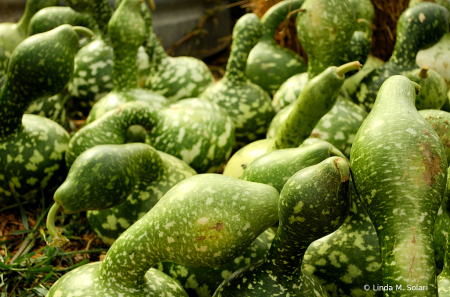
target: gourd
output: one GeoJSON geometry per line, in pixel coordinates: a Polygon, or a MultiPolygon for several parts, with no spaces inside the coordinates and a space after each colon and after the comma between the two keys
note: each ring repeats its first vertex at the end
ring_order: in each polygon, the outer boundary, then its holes
{"type": "Polygon", "coordinates": [[[153,108],[159,109],[168,104],[165,97],[150,91],[138,87],[136,58],[139,47],[144,43],[146,34],[145,23],[140,14],[140,0],[134,0],[132,1],[122,1],[110,19],[108,26],[108,33],[113,50],[113,74],[112,72],[113,87],[112,91],[95,103],[90,112],[87,121],[89,123],[100,117],[108,111],[113,109],[127,102],[136,101],[144,102],[153,108]],[[128,21],[133,18],[133,22],[128,21]]]}
{"type": "Polygon", "coordinates": [[[370,219],[362,205],[351,184],[351,195],[352,199],[349,214],[343,224],[334,232],[313,242],[306,250],[302,264],[302,270],[307,272],[317,278],[326,289],[331,296],[383,296],[383,290],[373,291],[373,285],[382,284],[382,276],[380,247],[375,229],[370,219]],[[364,289],[366,284],[370,285],[369,292],[364,289]]]}
{"type": "MultiPolygon", "coordinates": [[[[285,107],[296,101],[299,95],[307,83],[308,81],[308,75],[307,71],[302,73],[293,75],[284,82],[281,85],[274,95],[272,103],[277,114],[273,119],[271,123],[274,121],[277,116],[279,111],[285,107]]],[[[268,131],[270,131],[270,125],[268,131]]]]}
{"type": "Polygon", "coordinates": [[[448,30],[448,23],[449,13],[447,9],[435,3],[424,2],[407,9],[402,13],[397,24],[397,38],[393,53],[389,60],[381,67],[372,72],[361,81],[355,94],[351,99],[369,112],[370,112],[379,89],[383,82],[389,77],[393,75],[403,74],[416,68],[416,56],[418,51],[429,47],[435,44],[448,30]]]}
{"type": "Polygon", "coordinates": [[[248,79],[259,86],[272,96],[279,88],[282,83],[292,76],[306,71],[306,63],[301,57],[294,52],[275,43],[274,36],[279,25],[285,20],[295,16],[296,12],[305,0],[286,0],[278,3],[271,7],[263,16],[261,20],[263,31],[261,39],[253,48],[250,52],[248,58],[245,73],[248,79]]]}
{"type": "MultiPolygon", "coordinates": [[[[446,249],[446,241],[450,227],[450,218],[447,212],[445,211],[446,199],[444,199],[437,215],[434,228],[434,243],[436,262],[436,266],[438,271],[442,270],[444,263],[444,257],[446,249]]],[[[436,133],[439,137],[446,153],[447,159],[447,163],[450,163],[450,118],[450,114],[447,112],[439,110],[420,110],[419,112],[432,126],[436,133]]],[[[449,184],[447,180],[447,187],[449,184]]]]}
{"type": "Polygon", "coordinates": [[[73,70],[74,58],[79,40],[77,32],[90,33],[83,29],[73,29],[70,25],[65,25],[48,32],[29,37],[18,45],[12,54],[8,69],[8,73],[0,94],[0,158],[1,162],[0,181],[0,204],[11,204],[15,201],[10,186],[20,196],[24,198],[32,198],[41,188],[51,192],[52,188],[58,185],[59,180],[65,176],[64,155],[69,139],[68,133],[60,126],[54,122],[43,117],[23,114],[30,101],[45,96],[51,96],[61,91],[69,80],[73,70]]]}
{"type": "Polygon", "coordinates": [[[180,57],[170,57],[165,51],[153,30],[151,14],[147,6],[142,6],[141,12],[144,16],[147,29],[147,38],[144,47],[149,57],[150,69],[144,86],[148,89],[164,96],[171,102],[175,102],[181,99],[198,97],[204,90],[214,83],[214,78],[210,70],[204,62],[193,57],[184,56],[180,57]]]}
{"type": "Polygon", "coordinates": [[[264,259],[269,249],[275,234],[270,228],[257,237],[249,247],[239,256],[223,266],[211,268],[194,268],[185,266],[171,262],[166,262],[158,263],[158,269],[170,276],[179,282],[190,296],[208,297],[212,296],[221,283],[233,272],[243,267],[260,261],[264,259]]]}
{"type": "Polygon", "coordinates": [[[279,225],[276,236],[271,245],[268,256],[261,262],[241,269],[235,272],[222,283],[213,296],[328,296],[326,289],[322,286],[319,281],[300,269],[304,253],[311,242],[332,232],[340,226],[347,216],[350,203],[350,197],[349,180],[350,170],[346,161],[338,157],[332,157],[318,164],[299,171],[288,180],[281,191],[279,201],[279,225]]]}
{"type": "Polygon", "coordinates": [[[356,20],[351,6],[348,1],[316,0],[306,0],[301,8],[305,11],[299,12],[297,19],[297,34],[300,41],[308,56],[308,75],[310,79],[322,72],[331,65],[340,65],[342,57],[351,41],[356,25],[356,20]]]}
{"type": "MultiPolygon", "coordinates": [[[[89,15],[77,12],[69,7],[48,7],[40,10],[30,20],[28,28],[28,33],[30,36],[51,30],[61,25],[66,24],[85,27],[94,32],[95,36],[100,34],[98,26],[94,19],[89,15]]],[[[68,99],[68,95],[62,95],[61,93],[54,96],[46,98],[42,98],[34,101],[28,106],[25,113],[30,114],[36,114],[50,119],[65,127],[67,124],[66,111],[67,107],[65,105],[68,99]]],[[[82,46],[90,42],[92,37],[80,39],[79,46],[82,46]]]]}
{"type": "MultiPolygon", "coordinates": [[[[396,75],[389,78],[382,85],[372,110],[357,133],[352,150],[350,165],[352,169],[357,192],[376,230],[380,244],[382,265],[383,285],[396,285],[406,289],[408,285],[414,285],[419,289],[427,286],[427,291],[416,291],[416,296],[437,296],[436,273],[433,244],[433,232],[435,219],[443,197],[447,176],[447,159],[441,142],[432,127],[416,110],[414,103],[416,92],[419,86],[403,76],[396,75]]],[[[384,292],[385,296],[400,296],[402,291],[384,292]]]]}
{"type": "MultiPolygon", "coordinates": [[[[352,7],[355,14],[355,18],[358,19],[364,19],[372,23],[374,19],[375,15],[374,4],[373,6],[372,1],[368,0],[348,0],[348,1],[352,7]]],[[[357,30],[359,30],[364,31],[365,27],[362,23],[357,25],[357,30]]],[[[364,63],[360,61],[363,65],[364,63]]]]}
{"type": "MultiPolygon", "coordinates": [[[[440,74],[445,80],[448,87],[450,86],[450,73],[447,69],[448,65],[450,65],[449,53],[450,45],[450,35],[447,31],[442,37],[436,44],[426,49],[423,49],[418,52],[416,58],[417,65],[421,66],[428,65],[434,70],[440,74]]],[[[450,0],[436,0],[435,2],[441,5],[450,10],[450,0]]],[[[423,1],[411,0],[409,4],[410,7],[416,5],[423,1]]]]}
{"type": "MultiPolygon", "coordinates": [[[[354,31],[352,38],[347,48],[343,54],[340,64],[346,63],[350,61],[358,61],[364,65],[369,55],[371,49],[372,43],[371,37],[372,33],[371,23],[365,19],[361,18],[357,20],[357,24],[363,27],[363,30],[359,31],[360,30],[354,31]]],[[[359,71],[349,72],[348,76],[358,73],[359,71]]]]}
{"type": "Polygon", "coordinates": [[[438,286],[438,292],[440,297],[443,297],[450,296],[450,289],[449,291],[450,284],[450,270],[449,272],[450,257],[448,251],[449,244],[447,238],[446,243],[445,264],[443,271],[439,274],[437,278],[438,286]]]}
{"type": "MultiPolygon", "coordinates": [[[[440,217],[446,219],[441,219],[442,227],[440,231],[446,234],[439,234],[440,236],[436,239],[440,241],[441,245],[441,250],[438,250],[442,253],[436,253],[437,258],[436,259],[437,264],[442,264],[442,272],[438,275],[437,280],[439,296],[443,297],[448,296],[450,292],[449,287],[450,276],[449,274],[450,256],[449,251],[448,228],[450,220],[448,199],[449,197],[450,184],[447,178],[447,182],[445,190],[445,195],[439,212],[442,213],[440,217]],[[440,262],[437,261],[440,260],[440,262]]],[[[435,228],[441,227],[438,220],[439,216],[436,222],[435,228]]],[[[435,231],[435,237],[437,232],[435,231]]]]}
{"type": "Polygon", "coordinates": [[[218,106],[207,100],[194,98],[181,100],[168,108],[158,111],[150,108],[145,104],[138,102],[130,102],[122,105],[117,109],[109,111],[99,119],[83,127],[71,138],[66,155],[66,163],[70,167],[76,157],[88,148],[101,144],[123,144],[126,140],[126,130],[133,125],[142,125],[148,133],[146,142],[156,149],[172,155],[184,161],[198,172],[212,172],[219,171],[230,155],[234,142],[234,128],[230,117],[218,106]]]}
{"type": "Polygon", "coordinates": [[[332,108],[336,101],[338,96],[339,90],[344,81],[346,72],[357,69],[361,66],[358,62],[352,62],[339,67],[332,66],[328,68],[319,75],[310,80],[304,88],[296,102],[292,112],[284,122],[275,138],[255,141],[236,152],[228,162],[223,174],[238,178],[241,176],[245,168],[255,159],[273,150],[284,148],[291,148],[299,146],[305,139],[309,137],[313,129],[323,115],[324,115],[332,108]]]}
{"type": "Polygon", "coordinates": [[[93,212],[94,220],[88,218],[94,230],[105,242],[112,243],[125,229],[139,219],[139,213],[147,213],[170,187],[180,181],[195,174],[191,168],[182,162],[174,160],[166,155],[158,152],[150,146],[142,143],[134,143],[119,145],[100,145],[90,148],[77,157],[70,170],[66,179],[54,193],[55,202],[48,214],[47,227],[53,239],[52,245],[60,246],[69,241],[57,232],[54,226],[55,214],[60,210],[68,215],[87,210],[110,210],[101,214],[93,212]],[[122,227],[117,231],[117,222],[122,227]],[[101,221],[102,216],[105,220],[101,221]]]}
{"type": "MultiPolygon", "coordinates": [[[[277,206],[279,194],[272,186],[244,181],[217,174],[201,174],[186,179],[180,182],[167,192],[161,200],[144,216],[119,237],[110,248],[103,261],[83,266],[65,275],[55,283],[48,293],[48,297],[63,296],[76,292],[84,296],[130,295],[141,296],[148,296],[152,294],[159,296],[176,282],[169,283],[165,280],[160,280],[159,276],[149,277],[148,272],[156,272],[151,267],[162,261],[170,261],[193,267],[213,267],[222,265],[234,259],[246,249],[255,239],[260,234],[278,220],[277,206]]],[[[187,296],[178,292],[175,296],[187,296]]]]}
{"type": "Polygon", "coordinates": [[[49,6],[53,6],[57,5],[57,0],[27,0],[24,13],[18,23],[0,23],[0,76],[6,75],[8,67],[8,62],[14,50],[28,35],[27,33],[29,21],[35,13],[41,9],[49,6]]]}
{"type": "MultiPolygon", "coordinates": [[[[329,142],[343,152],[345,156],[349,158],[354,138],[358,130],[368,113],[363,109],[352,102],[339,95],[335,104],[331,110],[321,118],[312,131],[310,137],[319,138],[329,142]]],[[[291,112],[294,108],[294,104],[291,104],[279,111],[272,121],[268,129],[267,138],[275,138],[280,128],[291,112]]]]}
{"type": "Polygon", "coordinates": [[[424,65],[419,69],[415,69],[405,74],[406,77],[420,85],[421,87],[419,94],[416,96],[416,100],[415,102],[417,110],[428,109],[441,109],[447,100],[448,102],[447,91],[447,86],[444,79],[438,73],[430,69],[429,65],[424,65]]]}
{"type": "Polygon", "coordinates": [[[262,137],[266,132],[269,124],[275,114],[269,94],[255,84],[249,81],[245,74],[245,70],[248,54],[261,37],[262,31],[261,23],[258,17],[254,14],[249,13],[241,17],[235,25],[233,32],[233,39],[231,51],[228,61],[225,75],[219,82],[206,89],[199,97],[207,99],[214,102],[226,110],[232,119],[235,126],[236,143],[240,146],[262,137]]]}
{"type": "Polygon", "coordinates": [[[99,0],[95,1],[85,0],[65,0],[66,4],[76,11],[89,14],[96,20],[101,33],[97,35],[95,39],[78,51],[75,60],[75,67],[72,79],[69,83],[68,87],[69,95],[73,98],[74,108],[87,114],[95,102],[112,90],[113,86],[112,78],[113,58],[113,54],[107,33],[108,24],[113,12],[107,0],[99,0]]]}

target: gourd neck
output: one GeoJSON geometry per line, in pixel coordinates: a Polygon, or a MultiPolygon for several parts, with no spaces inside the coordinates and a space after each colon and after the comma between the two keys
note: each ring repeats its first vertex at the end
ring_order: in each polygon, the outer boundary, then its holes
{"type": "Polygon", "coordinates": [[[298,11],[297,11],[301,6],[305,0],[295,0],[293,1],[284,1],[279,3],[273,6],[265,13],[261,20],[263,28],[263,34],[261,40],[273,40],[275,34],[278,27],[283,21],[295,16],[298,11]]]}
{"type": "Polygon", "coordinates": [[[33,2],[34,1],[27,1],[26,4],[24,13],[21,18],[17,24],[17,27],[21,33],[25,36],[27,35],[27,32],[30,21],[33,16],[37,11],[33,2]]]}
{"type": "MultiPolygon", "coordinates": [[[[136,60],[136,56],[132,56],[133,51],[126,50],[122,49],[118,49],[114,48],[113,81],[113,85],[115,90],[123,90],[135,88],[139,88],[138,81],[136,60]]],[[[135,52],[137,56],[137,49],[135,52]]]]}
{"type": "Polygon", "coordinates": [[[303,257],[311,241],[305,242],[294,239],[299,238],[295,233],[291,234],[280,222],[280,224],[277,230],[277,234],[272,243],[268,253],[261,268],[259,269],[270,271],[273,276],[277,276],[294,280],[300,278],[301,274],[301,268],[303,257]]]}
{"type": "Polygon", "coordinates": [[[30,101],[27,100],[27,96],[21,95],[20,90],[16,90],[10,82],[8,78],[6,78],[6,81],[0,93],[0,138],[8,137],[6,136],[17,133],[21,130],[22,124],[22,118],[25,111],[30,101]]]}
{"type": "Polygon", "coordinates": [[[403,42],[402,40],[398,40],[394,48],[394,50],[389,61],[393,63],[397,66],[400,71],[405,71],[410,70],[417,67],[416,62],[416,58],[417,54],[420,49],[413,45],[411,48],[411,42],[403,42]]]}
{"type": "Polygon", "coordinates": [[[109,4],[106,0],[96,0],[96,3],[94,9],[88,13],[93,16],[95,20],[96,20],[101,33],[102,33],[103,37],[106,37],[108,33],[108,23],[113,13],[113,12],[109,4]]]}
{"type": "Polygon", "coordinates": [[[150,61],[151,67],[157,67],[161,64],[163,60],[169,57],[158,38],[155,32],[154,32],[152,28],[150,33],[149,31],[149,35],[148,40],[145,47],[146,51],[150,58],[150,61]]]}

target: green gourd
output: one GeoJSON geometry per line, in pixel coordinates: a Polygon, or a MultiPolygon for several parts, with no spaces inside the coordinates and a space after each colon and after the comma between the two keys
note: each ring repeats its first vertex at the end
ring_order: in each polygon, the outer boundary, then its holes
{"type": "Polygon", "coordinates": [[[450,296],[450,267],[449,269],[450,261],[450,256],[448,252],[448,248],[450,247],[448,238],[446,238],[446,246],[445,261],[445,265],[443,271],[438,275],[437,279],[439,296],[441,297],[445,297],[450,296]]]}
{"type": "Polygon", "coordinates": [[[352,202],[349,214],[344,223],[334,232],[313,242],[306,251],[302,265],[302,270],[316,277],[327,290],[330,296],[349,296],[353,297],[368,296],[383,296],[383,291],[378,289],[377,286],[382,284],[382,276],[380,248],[377,235],[374,227],[371,221],[352,186],[351,191],[352,202]],[[369,289],[364,286],[369,284],[369,289]]]}
{"type": "Polygon", "coordinates": [[[441,109],[447,100],[448,102],[447,91],[447,86],[444,79],[435,71],[430,69],[429,65],[424,65],[419,69],[415,69],[405,74],[406,77],[415,82],[421,86],[419,94],[416,97],[415,105],[418,110],[427,109],[441,109]]]}
{"type": "MultiPolygon", "coordinates": [[[[30,36],[51,30],[61,25],[66,24],[85,27],[94,32],[96,37],[100,34],[98,26],[95,20],[89,15],[77,12],[69,7],[48,7],[40,10],[30,20],[28,28],[28,33],[30,36]]],[[[36,114],[50,119],[58,123],[64,127],[67,126],[66,110],[67,108],[65,104],[69,96],[60,94],[46,98],[42,98],[34,101],[27,107],[26,114],[36,114]]],[[[81,47],[90,42],[93,38],[89,37],[81,39],[79,43],[81,47]]]]}
{"type": "MultiPolygon", "coordinates": [[[[331,110],[321,118],[311,133],[310,137],[319,138],[329,142],[343,152],[345,156],[349,158],[354,138],[358,130],[368,113],[363,109],[357,105],[341,96],[339,96],[335,104],[331,110]]],[[[280,128],[291,112],[294,108],[294,104],[291,104],[279,111],[272,121],[268,129],[267,138],[275,138],[280,128]]]]}
{"type": "Polygon", "coordinates": [[[245,73],[248,79],[259,86],[272,96],[278,89],[282,83],[292,76],[299,73],[305,72],[307,67],[305,61],[296,53],[277,44],[274,39],[275,32],[281,23],[296,15],[296,12],[305,0],[284,0],[274,5],[265,13],[261,19],[261,23],[263,28],[263,33],[261,39],[253,48],[250,52],[248,58],[245,73]]]}
{"type": "Polygon", "coordinates": [[[336,101],[341,87],[344,81],[346,72],[357,69],[361,66],[358,62],[352,62],[339,67],[332,66],[328,68],[320,74],[309,81],[298,98],[292,111],[281,127],[275,138],[255,141],[237,151],[228,162],[223,174],[238,178],[241,176],[245,168],[255,159],[269,152],[277,149],[298,147],[305,139],[309,137],[312,131],[321,118],[333,107],[336,101]]]}
{"type": "Polygon", "coordinates": [[[145,23],[140,14],[140,0],[121,1],[121,3],[110,19],[108,26],[108,33],[113,50],[113,74],[112,72],[113,87],[112,91],[95,103],[88,115],[87,123],[93,122],[107,112],[127,102],[136,101],[144,102],[153,108],[159,109],[168,104],[167,99],[163,96],[151,91],[143,89],[138,87],[136,57],[140,46],[144,43],[146,35],[145,23]],[[133,18],[133,22],[128,21],[133,18]]]}
{"type": "Polygon", "coordinates": [[[66,5],[78,12],[89,14],[96,20],[101,33],[97,35],[95,39],[78,51],[75,60],[75,67],[73,76],[68,86],[69,93],[73,100],[73,108],[87,113],[95,102],[112,90],[113,86],[112,76],[113,70],[113,52],[109,40],[108,31],[108,23],[113,13],[112,9],[107,0],[98,0],[94,1],[88,0],[64,0],[66,5]]]}
{"type": "Polygon", "coordinates": [[[447,9],[440,5],[434,3],[424,2],[415,6],[407,8],[401,15],[397,24],[397,36],[394,50],[389,60],[382,67],[377,69],[372,72],[362,80],[352,98],[353,101],[370,112],[382,83],[389,77],[393,75],[399,75],[417,68],[416,57],[418,51],[429,47],[435,44],[448,30],[448,25],[449,13],[447,9]]]}
{"type": "Polygon", "coordinates": [[[166,262],[158,263],[158,269],[170,276],[182,284],[183,287],[190,297],[211,297],[222,282],[235,271],[246,266],[260,261],[264,259],[276,234],[270,229],[266,229],[261,235],[257,237],[249,247],[239,256],[225,265],[212,268],[193,268],[171,262],[166,262]]]}
{"type": "Polygon", "coordinates": [[[331,157],[318,164],[299,171],[288,180],[281,191],[279,201],[279,225],[276,236],[271,245],[268,256],[261,262],[241,269],[235,272],[220,285],[214,296],[328,296],[326,289],[322,286],[319,281],[307,273],[301,270],[301,265],[305,251],[311,242],[332,232],[340,226],[347,216],[350,204],[350,193],[349,182],[350,170],[347,162],[343,158],[331,157]]]}
{"type": "Polygon", "coordinates": [[[197,97],[206,89],[214,83],[214,78],[211,72],[207,66],[203,61],[193,57],[184,56],[178,57],[170,57],[165,51],[153,30],[151,14],[147,6],[143,5],[141,11],[145,19],[147,30],[147,38],[144,47],[149,57],[150,68],[146,82],[144,87],[164,96],[172,102],[177,101],[181,99],[197,97]]]}
{"type": "Polygon", "coordinates": [[[397,289],[399,285],[405,290],[415,285],[415,296],[437,296],[436,267],[434,256],[433,237],[435,219],[443,197],[447,178],[447,159],[441,142],[430,124],[417,112],[414,101],[419,86],[403,76],[396,75],[389,78],[383,83],[372,110],[357,133],[352,149],[351,164],[356,189],[362,203],[373,223],[379,239],[382,263],[383,285],[393,287],[383,296],[404,296],[403,292],[397,289]]]}
{"type": "MultiPolygon", "coordinates": [[[[277,114],[285,107],[296,101],[299,95],[307,83],[308,81],[308,72],[298,74],[294,75],[289,78],[284,82],[281,85],[274,95],[272,103],[277,114]]],[[[277,116],[276,114],[271,123],[274,121],[277,116]]],[[[268,134],[270,130],[270,125],[269,127],[268,134]]]]}
{"type": "MultiPolygon", "coordinates": [[[[444,209],[448,199],[444,199],[437,215],[434,228],[434,242],[437,271],[441,271],[444,265],[444,257],[446,249],[446,240],[450,227],[450,218],[448,214],[444,209]]],[[[450,113],[439,110],[420,110],[419,112],[431,125],[439,137],[443,145],[447,158],[447,163],[450,163],[450,113]]],[[[449,182],[447,180],[447,186],[449,186],[449,182]]]]}
{"type": "Polygon", "coordinates": [[[198,172],[213,172],[220,171],[226,161],[229,157],[234,143],[234,128],[230,117],[217,105],[207,100],[195,98],[191,99],[183,99],[167,108],[157,111],[140,102],[130,102],[108,112],[99,119],[83,127],[71,138],[66,155],[66,163],[70,167],[76,157],[88,148],[101,144],[123,144],[126,140],[126,130],[133,125],[142,125],[148,132],[146,142],[156,149],[172,155],[184,161],[198,172]]]}
{"type": "MultiPolygon", "coordinates": [[[[359,19],[364,19],[371,23],[373,22],[375,15],[375,10],[372,1],[368,0],[348,0],[348,1],[352,7],[355,14],[355,18],[358,20],[359,19]]],[[[364,24],[362,24],[358,23],[356,29],[357,30],[364,31],[366,27],[364,24]]],[[[360,61],[363,65],[364,63],[360,61]]]]}
{"type": "MultiPolygon", "coordinates": [[[[265,230],[278,220],[277,210],[279,194],[274,188],[266,185],[244,181],[217,174],[201,174],[186,179],[180,182],[167,192],[161,200],[145,215],[117,239],[107,253],[103,261],[83,266],[65,275],[54,284],[47,296],[65,296],[76,291],[81,296],[102,296],[121,295],[148,296],[153,294],[159,296],[176,282],[171,283],[159,277],[148,277],[149,272],[156,272],[151,267],[162,261],[169,261],[200,268],[214,267],[222,265],[236,258],[265,230]]],[[[173,296],[186,296],[186,294],[177,293],[173,296]]]]}
{"type": "Polygon", "coordinates": [[[315,165],[333,156],[337,156],[345,159],[345,156],[341,152],[328,142],[322,141],[305,146],[301,146],[297,148],[282,149],[270,152],[254,160],[244,171],[240,179],[255,182],[271,185],[279,191],[281,191],[287,180],[297,172],[307,167],[315,165]]]}
{"type": "Polygon", "coordinates": [[[269,94],[260,87],[253,83],[246,77],[245,70],[248,54],[261,37],[262,33],[262,27],[259,18],[254,14],[249,13],[241,17],[236,24],[233,30],[233,39],[231,51],[228,61],[225,75],[219,82],[206,89],[199,97],[213,101],[226,110],[234,122],[236,137],[236,142],[241,146],[262,137],[266,132],[269,124],[275,114],[269,94]]]}
{"type": "Polygon", "coordinates": [[[342,1],[324,0],[306,0],[301,8],[305,10],[299,13],[297,17],[297,34],[300,41],[308,56],[308,75],[310,79],[322,72],[331,65],[341,65],[341,59],[350,43],[355,30],[356,20],[352,8],[347,0],[342,1]]]}
{"type": "Polygon", "coordinates": [[[68,241],[56,231],[54,226],[55,214],[60,210],[68,215],[88,210],[96,210],[93,220],[89,219],[91,225],[101,239],[110,244],[128,227],[139,219],[139,213],[147,213],[170,188],[170,186],[196,173],[190,167],[180,161],[169,160],[166,154],[162,155],[150,146],[142,143],[133,143],[120,145],[100,145],[90,148],[77,157],[70,170],[66,179],[56,191],[54,195],[55,203],[48,214],[47,225],[48,229],[54,240],[51,245],[59,246],[68,241]],[[98,210],[109,210],[99,216],[98,210]],[[117,225],[122,227],[117,231],[117,225]]]}
{"type": "MultiPolygon", "coordinates": [[[[371,40],[372,32],[371,23],[365,19],[357,19],[357,24],[364,28],[360,31],[358,30],[354,32],[351,40],[349,44],[343,54],[340,65],[352,61],[358,61],[364,65],[369,55],[372,45],[372,38],[371,40]]],[[[350,76],[359,72],[354,70],[347,75],[350,76]]]]}
{"type": "Polygon", "coordinates": [[[10,59],[7,76],[0,93],[0,158],[1,162],[0,185],[0,204],[13,204],[15,200],[11,191],[11,186],[18,195],[27,198],[31,198],[42,189],[47,188],[49,191],[60,183],[65,174],[64,156],[70,136],[61,126],[50,120],[36,115],[24,115],[25,110],[30,102],[44,96],[51,96],[61,91],[69,80],[73,70],[74,56],[76,52],[79,39],[77,33],[82,31],[86,33],[85,29],[74,29],[68,25],[63,25],[51,31],[33,36],[26,39],[17,46],[10,59]]]}
{"type": "Polygon", "coordinates": [[[14,50],[24,39],[28,37],[28,33],[27,33],[29,22],[33,15],[41,9],[49,6],[53,6],[57,5],[58,0],[27,0],[24,13],[18,23],[0,23],[0,76],[6,75],[8,67],[8,62],[14,50]]]}

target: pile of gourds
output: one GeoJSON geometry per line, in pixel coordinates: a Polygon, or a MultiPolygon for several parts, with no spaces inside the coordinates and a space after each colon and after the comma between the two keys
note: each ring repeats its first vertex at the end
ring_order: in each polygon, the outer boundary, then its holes
{"type": "Polygon", "coordinates": [[[65,0],[67,7],[58,7],[55,0],[28,0],[25,13],[19,24],[0,24],[0,205],[16,204],[16,199],[32,200],[41,192],[55,201],[47,217],[49,244],[63,249],[69,242],[54,224],[58,213],[72,214],[86,210],[89,223],[99,239],[111,246],[103,262],[89,263],[66,274],[53,285],[47,296],[450,296],[450,252],[447,239],[450,228],[450,182],[446,182],[450,155],[449,70],[438,63],[449,54],[449,0],[412,1],[398,21],[396,48],[386,64],[369,55],[371,44],[371,24],[374,15],[371,1],[329,0],[284,0],[270,8],[261,19],[249,12],[234,25],[230,55],[224,77],[216,83],[206,64],[192,57],[169,57],[152,28],[153,1],[127,0],[116,1],[114,11],[105,0],[65,0]],[[308,62],[273,41],[274,32],[280,23],[295,16],[298,37],[308,56],[308,62]],[[62,125],[66,108],[89,112],[85,126],[70,135],[62,125]]]}

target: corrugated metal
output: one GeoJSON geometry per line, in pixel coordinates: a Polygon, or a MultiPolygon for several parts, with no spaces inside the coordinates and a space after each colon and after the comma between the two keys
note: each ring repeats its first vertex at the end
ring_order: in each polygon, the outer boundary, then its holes
{"type": "MultiPolygon", "coordinates": [[[[192,31],[198,23],[201,18],[205,16],[205,12],[222,6],[222,10],[216,13],[215,16],[209,19],[202,28],[204,29],[203,34],[190,38],[174,49],[173,55],[191,55],[199,57],[205,57],[215,53],[222,49],[226,44],[219,40],[231,34],[231,21],[229,9],[224,9],[229,1],[225,0],[154,0],[157,8],[153,13],[153,24],[156,34],[160,37],[164,47],[168,49],[175,43],[180,40],[192,31]]],[[[26,0],[0,0],[0,22],[17,22],[20,18],[23,12],[26,0]]],[[[108,0],[113,6],[114,0],[108,0]]],[[[60,1],[60,5],[64,5],[64,1],[60,1]]]]}

